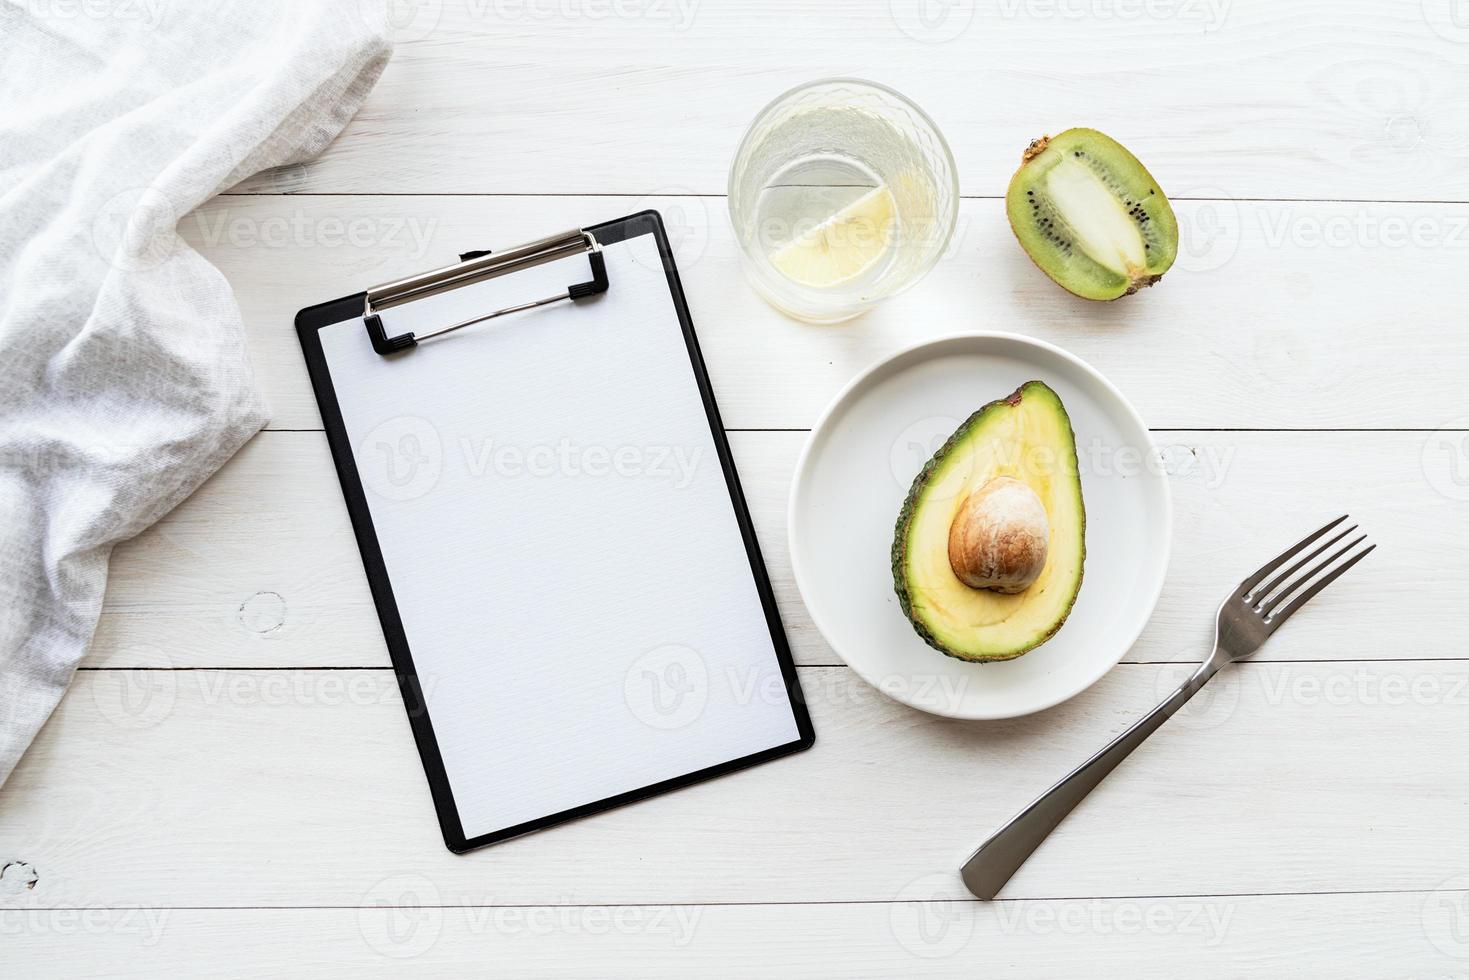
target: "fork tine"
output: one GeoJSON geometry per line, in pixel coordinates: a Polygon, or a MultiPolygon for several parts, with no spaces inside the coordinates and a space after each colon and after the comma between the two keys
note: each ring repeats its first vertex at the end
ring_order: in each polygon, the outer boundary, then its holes
{"type": "Polygon", "coordinates": [[[1280,585],[1286,581],[1296,572],[1349,534],[1357,529],[1358,525],[1354,525],[1332,537],[1319,547],[1282,572],[1268,583],[1255,591],[1255,598],[1261,601],[1270,596],[1280,585]]]}
{"type": "Polygon", "coordinates": [[[1237,595],[1247,594],[1268,575],[1317,539],[1348,518],[1345,514],[1308,536],[1262,567],[1242,582],[1237,591],[1237,595]]]}
{"type": "Polygon", "coordinates": [[[1271,633],[1306,603],[1342,574],[1377,548],[1375,543],[1351,558],[1312,585],[1287,605],[1266,624],[1271,633]]]}
{"type": "Polygon", "coordinates": [[[1304,585],[1367,538],[1364,533],[1353,540],[1297,578],[1260,606],[1259,612],[1262,617],[1269,617],[1273,611],[1304,585]]]}

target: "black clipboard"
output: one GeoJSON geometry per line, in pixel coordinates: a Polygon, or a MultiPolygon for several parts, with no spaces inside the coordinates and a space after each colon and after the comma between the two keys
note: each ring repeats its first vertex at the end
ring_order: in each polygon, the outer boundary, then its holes
{"type": "MultiPolygon", "coordinates": [[[[814,733],[758,543],[714,397],[661,216],[651,210],[575,230],[587,244],[591,279],[571,285],[563,295],[535,298],[433,332],[439,334],[554,302],[593,302],[597,293],[618,287],[615,280],[609,284],[599,250],[641,236],[651,236],[656,245],[729,496],[799,737],[746,756],[467,838],[441,753],[433,722],[398,607],[321,340],[321,329],[355,319],[362,324],[362,341],[384,357],[412,357],[415,343],[428,337],[387,337],[374,317],[374,298],[384,296],[382,286],[303,309],[296,316],[296,328],[372,595],[414,737],[421,756],[445,845],[453,852],[461,853],[627,804],[798,752],[813,745],[814,733]]],[[[438,291],[455,288],[457,279],[510,274],[536,262],[524,246],[502,252],[468,252],[456,265],[389,284],[399,290],[438,291]],[[492,266],[497,256],[509,257],[508,268],[492,266]]],[[[561,242],[569,249],[567,233],[531,245],[561,242]]],[[[455,343],[447,337],[432,343],[455,343]]]]}

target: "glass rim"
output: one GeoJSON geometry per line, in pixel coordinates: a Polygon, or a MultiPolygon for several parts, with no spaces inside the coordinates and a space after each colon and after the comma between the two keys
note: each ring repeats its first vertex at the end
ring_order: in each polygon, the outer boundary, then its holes
{"type": "Polygon", "coordinates": [[[781,103],[806,90],[830,85],[843,84],[872,89],[893,98],[911,110],[934,135],[948,165],[956,211],[959,197],[959,187],[957,165],[952,149],[942,131],[930,115],[914,101],[896,89],[883,83],[854,76],[826,76],[793,86],[766,102],[752,118],[736,148],[727,179],[727,196],[733,196],[734,178],[734,163],[738,161],[757,125],[781,103]]]}

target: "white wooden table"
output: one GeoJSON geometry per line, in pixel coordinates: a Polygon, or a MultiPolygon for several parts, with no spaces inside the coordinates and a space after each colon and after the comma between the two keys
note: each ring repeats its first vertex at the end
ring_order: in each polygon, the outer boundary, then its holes
{"type": "Polygon", "coordinates": [[[185,219],[184,231],[235,285],[274,422],[176,513],[118,550],[97,636],[84,670],[0,798],[0,972],[9,977],[102,972],[132,976],[591,975],[1228,975],[1257,967],[1337,976],[1469,974],[1469,663],[1463,643],[1469,517],[1469,6],[1444,0],[936,0],[923,11],[914,0],[484,0],[408,6],[398,52],[362,112],[320,161],[255,178],[185,219]],[[819,734],[810,753],[461,858],[442,849],[290,322],[296,308],[489,246],[656,206],[676,231],[679,263],[819,734]],[[946,722],[894,705],[861,684],[816,634],[795,591],[785,547],[784,497],[804,432],[840,385],[872,360],[919,338],[967,328],[1011,329],[1062,345],[1097,366],[1135,402],[1173,464],[1176,522],[1169,582],[1150,627],[1122,664],[1086,694],[1041,715],[995,725],[946,722]],[[932,114],[955,148],[964,196],[954,251],[920,287],[851,325],[821,329],[782,319],[743,283],[722,200],[726,166],[745,124],[765,101],[799,81],[830,74],[868,75],[905,91],[932,114]],[[1207,648],[1213,608],[1232,582],[1300,532],[1350,509],[1382,546],[1245,665],[1229,670],[1069,818],[991,906],[965,900],[955,868],[986,833],[1156,701],[1207,648]],[[1006,227],[999,198],[1028,138],[1071,125],[1097,126],[1133,148],[1177,201],[1184,255],[1162,286],[1109,306],[1070,299],[1029,265],[1006,227]]]}

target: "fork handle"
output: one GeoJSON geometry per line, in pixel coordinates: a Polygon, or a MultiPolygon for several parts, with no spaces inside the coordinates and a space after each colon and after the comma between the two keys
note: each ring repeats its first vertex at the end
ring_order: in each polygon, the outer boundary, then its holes
{"type": "Polygon", "coordinates": [[[1224,661],[1217,649],[1184,683],[1159,705],[1043,794],[983,843],[962,867],[962,877],[969,890],[981,900],[991,900],[1057,825],[1125,758],[1186,703],[1218,670],[1224,661]]]}

